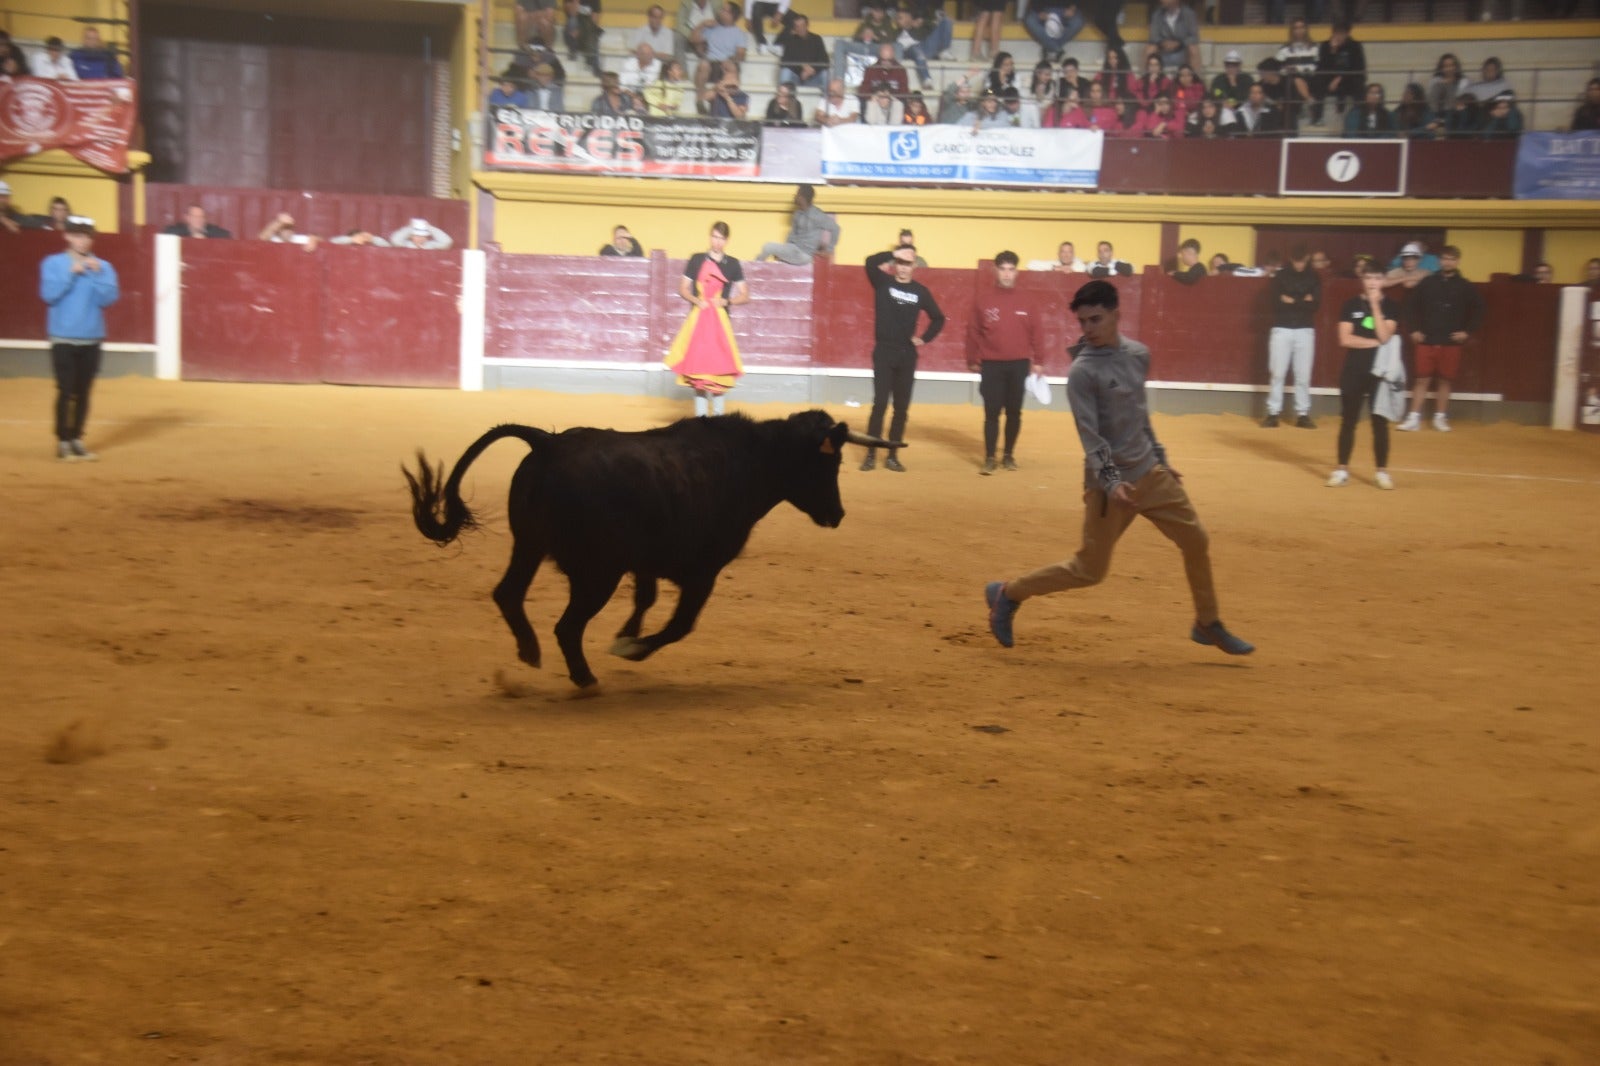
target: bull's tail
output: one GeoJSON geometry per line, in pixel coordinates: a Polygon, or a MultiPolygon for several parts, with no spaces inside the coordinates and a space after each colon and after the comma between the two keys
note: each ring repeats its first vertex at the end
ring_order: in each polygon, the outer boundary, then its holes
{"type": "Polygon", "coordinates": [[[468,447],[445,480],[443,462],[432,466],[420,448],[417,454],[419,469],[415,475],[402,464],[402,471],[410,488],[415,525],[423,535],[440,544],[450,544],[464,529],[475,527],[476,521],[471,511],[460,497],[459,486],[468,468],[476,458],[494,442],[507,437],[516,437],[535,449],[551,435],[545,430],[514,424],[503,424],[490,430],[468,447]]]}

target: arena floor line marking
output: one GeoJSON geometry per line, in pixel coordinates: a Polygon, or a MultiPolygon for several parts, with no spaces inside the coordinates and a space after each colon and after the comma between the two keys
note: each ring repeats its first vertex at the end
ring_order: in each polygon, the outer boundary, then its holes
{"type": "MultiPolygon", "coordinates": [[[[1490,472],[1397,467],[1391,466],[1391,472],[1413,474],[1454,476],[1493,479],[1547,482],[1591,486],[1600,486],[1600,478],[1581,478],[1490,472]]],[[[1236,459],[1224,457],[1209,457],[1191,456],[1185,458],[1179,466],[1196,463],[1237,463],[1236,459]]]]}

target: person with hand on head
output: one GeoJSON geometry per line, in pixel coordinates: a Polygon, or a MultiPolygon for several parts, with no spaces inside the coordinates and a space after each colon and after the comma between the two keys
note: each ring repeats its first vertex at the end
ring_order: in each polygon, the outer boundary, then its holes
{"type": "Polygon", "coordinates": [[[1394,483],[1387,470],[1389,451],[1389,412],[1377,403],[1377,392],[1383,380],[1375,370],[1380,350],[1394,337],[1398,329],[1398,314],[1394,305],[1384,294],[1384,277],[1380,266],[1369,260],[1361,266],[1362,293],[1348,300],[1341,308],[1338,327],[1339,341],[1346,354],[1340,380],[1341,419],[1338,441],[1338,466],[1325,483],[1329,487],[1345,487],[1350,481],[1348,465],[1353,448],[1356,429],[1370,397],[1373,402],[1371,417],[1376,470],[1374,479],[1377,487],[1386,490],[1394,489],[1394,483]]]}
{"type": "Polygon", "coordinates": [[[426,250],[442,250],[451,248],[454,240],[442,230],[422,218],[413,218],[408,224],[397,229],[388,239],[393,247],[426,250]]]}
{"type": "Polygon", "coordinates": [[[1108,281],[1092,281],[1080,287],[1070,306],[1083,332],[1068,379],[1067,396],[1086,457],[1082,545],[1073,559],[1045,566],[1019,578],[989,583],[985,589],[989,630],[1004,648],[1014,646],[1014,618],[1022,603],[1035,596],[1096,585],[1108,574],[1114,547],[1138,515],[1147,518],[1180,549],[1195,611],[1191,640],[1233,655],[1249,655],[1255,647],[1230,632],[1220,619],[1209,554],[1209,538],[1177,473],[1150,425],[1146,393],[1151,354],[1145,345],[1120,335],[1118,290],[1108,281]]]}
{"type": "Polygon", "coordinates": [[[320,240],[316,236],[297,233],[295,218],[287,212],[280,212],[262,228],[258,235],[258,239],[275,243],[283,243],[300,245],[307,251],[313,251],[320,240]]]}
{"type": "Polygon", "coordinates": [[[8,182],[0,179],[0,230],[11,233],[16,233],[27,227],[28,217],[17,210],[12,202],[12,189],[8,182]]]}
{"type": "Polygon", "coordinates": [[[40,268],[40,297],[47,306],[47,330],[51,345],[51,358],[57,389],[54,418],[58,461],[96,460],[83,441],[92,384],[100,369],[102,343],[106,335],[103,310],[121,297],[118,276],[114,267],[94,254],[95,227],[92,219],[70,215],[65,228],[66,250],[43,259],[40,268]]]}
{"type": "MultiPolygon", "coordinates": [[[[873,353],[874,401],[868,424],[868,436],[881,437],[885,412],[892,399],[894,409],[888,440],[903,441],[914,384],[919,349],[935,340],[947,321],[929,289],[912,279],[916,268],[916,248],[901,245],[869,257],[865,262],[866,275],[874,291],[875,316],[873,353]],[[919,318],[925,315],[929,325],[920,335],[916,332],[919,318]]],[[[884,466],[895,473],[907,471],[892,449],[884,466]]],[[[860,470],[869,472],[876,467],[876,450],[870,447],[860,470]]]]}
{"type": "Polygon", "coordinates": [[[634,239],[626,226],[619,225],[614,227],[612,241],[601,248],[598,254],[602,256],[615,257],[643,257],[643,251],[638,241],[634,239]]]}

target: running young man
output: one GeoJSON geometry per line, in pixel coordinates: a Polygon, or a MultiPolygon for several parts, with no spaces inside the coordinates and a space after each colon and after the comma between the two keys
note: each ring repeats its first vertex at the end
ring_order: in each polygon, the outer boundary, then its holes
{"type": "Polygon", "coordinates": [[[1196,613],[1190,639],[1234,655],[1250,654],[1255,646],[1228,632],[1219,617],[1208,551],[1208,538],[1175,470],[1171,469],[1150,425],[1145,392],[1150,356],[1144,344],[1119,336],[1118,291],[1110,282],[1093,281],[1080,288],[1071,305],[1085,335],[1068,379],[1067,395],[1085,452],[1085,508],[1082,546],[1071,561],[1048,565],[1009,582],[993,581],[985,589],[990,629],[1002,647],[1013,647],[1013,617],[1022,603],[1032,596],[1098,584],[1107,574],[1114,546],[1136,516],[1143,515],[1181,549],[1196,613]]]}
{"type": "MultiPolygon", "coordinates": [[[[890,441],[903,441],[920,347],[935,340],[947,321],[928,288],[911,279],[916,268],[916,248],[903,244],[890,251],[875,254],[865,261],[866,274],[875,291],[875,342],[872,355],[874,374],[874,401],[867,428],[872,436],[880,436],[887,404],[893,400],[893,414],[889,431],[890,441]],[[928,316],[928,326],[920,336],[915,332],[921,314],[928,316]]],[[[891,450],[884,466],[895,473],[907,470],[891,450]]],[[[860,470],[869,471],[876,467],[875,449],[869,448],[860,470]]]]}

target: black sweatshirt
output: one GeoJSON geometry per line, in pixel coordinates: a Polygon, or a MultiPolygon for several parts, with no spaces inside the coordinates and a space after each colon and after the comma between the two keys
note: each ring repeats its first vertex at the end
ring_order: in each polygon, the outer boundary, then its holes
{"type": "Polygon", "coordinates": [[[915,280],[902,285],[893,275],[882,271],[881,266],[893,258],[893,251],[884,251],[869,257],[865,264],[867,276],[875,291],[875,340],[877,348],[886,351],[916,350],[910,342],[915,334],[919,313],[926,313],[930,321],[922,339],[925,344],[933,341],[945,326],[946,318],[927,288],[915,280]]]}
{"type": "Polygon", "coordinates": [[[1405,305],[1404,318],[1408,331],[1424,333],[1423,343],[1431,345],[1455,344],[1450,335],[1455,332],[1478,333],[1485,316],[1484,301],[1474,285],[1458,273],[1453,275],[1431,274],[1417,284],[1405,305]]]}
{"type": "Polygon", "coordinates": [[[1302,329],[1314,327],[1314,316],[1320,305],[1321,295],[1320,277],[1308,266],[1303,269],[1296,269],[1291,264],[1274,275],[1271,287],[1274,328],[1302,329]],[[1287,295],[1293,299],[1293,303],[1284,303],[1282,297],[1287,295]]]}

